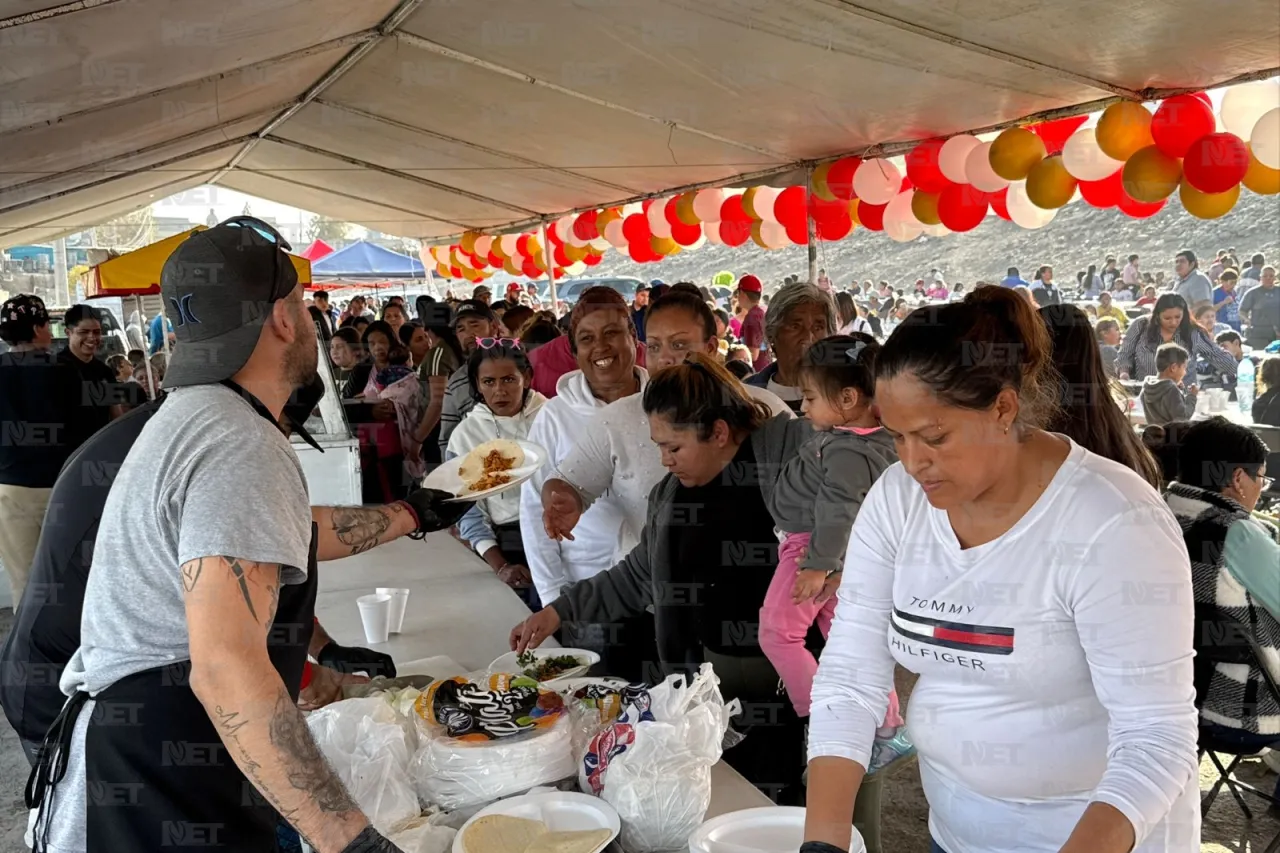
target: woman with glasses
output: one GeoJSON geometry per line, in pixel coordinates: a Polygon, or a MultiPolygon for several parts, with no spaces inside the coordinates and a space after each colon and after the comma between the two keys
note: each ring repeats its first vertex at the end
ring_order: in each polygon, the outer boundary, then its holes
{"type": "MultiPolygon", "coordinates": [[[[446,460],[463,457],[479,445],[497,439],[526,440],[536,416],[546,402],[546,398],[531,388],[533,373],[526,354],[517,339],[502,337],[483,337],[475,339],[475,348],[467,362],[468,383],[476,403],[451,434],[445,456],[446,460]]],[[[477,501],[459,523],[459,533],[507,584],[535,611],[541,608],[528,566],[520,526],[520,491],[515,489],[477,501]]]]}

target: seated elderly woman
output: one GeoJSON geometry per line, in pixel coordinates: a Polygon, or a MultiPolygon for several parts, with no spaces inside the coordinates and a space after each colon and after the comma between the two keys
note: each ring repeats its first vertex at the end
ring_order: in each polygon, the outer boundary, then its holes
{"type": "MultiPolygon", "coordinates": [[[[1209,605],[1253,629],[1272,679],[1280,682],[1280,585],[1277,581],[1280,553],[1276,529],[1252,514],[1271,481],[1266,475],[1268,449],[1255,432],[1219,417],[1193,424],[1180,433],[1178,451],[1178,478],[1167,489],[1166,500],[1180,522],[1190,556],[1196,605],[1209,605]]],[[[1200,725],[1214,740],[1249,750],[1280,747],[1280,701],[1266,688],[1264,672],[1252,665],[1243,679],[1241,665],[1206,661],[1213,671],[1197,676],[1200,725]]]]}
{"type": "Polygon", "coordinates": [[[775,361],[746,380],[747,384],[768,390],[783,400],[796,412],[800,411],[802,400],[798,376],[804,355],[815,342],[835,333],[837,328],[836,307],[830,296],[815,285],[797,282],[783,286],[772,297],[765,319],[765,334],[769,349],[774,355],[775,361]]]}

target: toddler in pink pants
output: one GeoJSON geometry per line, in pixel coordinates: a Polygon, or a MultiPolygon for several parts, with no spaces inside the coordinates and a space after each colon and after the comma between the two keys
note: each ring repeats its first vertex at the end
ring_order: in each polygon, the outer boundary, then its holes
{"type": "MultiPolygon", "coordinates": [[[[836,595],[852,525],[863,499],[879,475],[898,460],[893,441],[879,426],[873,407],[874,361],[879,346],[869,334],[832,335],[814,345],[806,354],[800,373],[804,412],[816,432],[784,466],[771,495],[769,510],[784,537],[779,549],[779,563],[761,609],[760,645],[780,675],[791,702],[800,716],[809,716],[811,688],[818,663],[805,645],[805,637],[815,620],[824,637],[828,635],[836,603],[836,595]]],[[[876,736],[890,739],[902,724],[896,693],[891,693],[887,715],[876,736]]]]}

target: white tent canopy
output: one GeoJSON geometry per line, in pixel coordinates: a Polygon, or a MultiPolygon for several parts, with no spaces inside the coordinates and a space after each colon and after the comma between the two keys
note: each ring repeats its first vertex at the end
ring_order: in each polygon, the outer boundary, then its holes
{"type": "Polygon", "coordinates": [[[400,0],[76,0],[0,0],[0,246],[48,241],[200,184],[212,183],[394,234],[436,242],[467,229],[527,227],[541,218],[690,186],[775,180],[811,160],[994,125],[1118,97],[1144,101],[1168,89],[1201,88],[1275,73],[1280,64],[1280,18],[1274,0],[1141,0],[1132,4],[1087,0],[673,0],[400,0]]]}

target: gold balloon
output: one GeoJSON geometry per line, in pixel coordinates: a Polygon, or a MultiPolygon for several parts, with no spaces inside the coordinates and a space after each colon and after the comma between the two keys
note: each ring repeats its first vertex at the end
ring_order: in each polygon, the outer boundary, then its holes
{"type": "Polygon", "coordinates": [[[693,209],[693,203],[696,193],[691,191],[680,194],[676,204],[676,210],[677,218],[684,224],[689,226],[698,225],[700,221],[693,209]]]}
{"type": "Polygon", "coordinates": [[[1250,147],[1248,171],[1242,181],[1243,185],[1255,193],[1262,195],[1273,195],[1280,194],[1280,169],[1273,169],[1260,162],[1253,154],[1250,147]]]}
{"type": "Polygon", "coordinates": [[[605,227],[609,222],[616,220],[620,220],[624,218],[621,213],[617,208],[607,208],[599,213],[597,217],[597,224],[600,235],[603,236],[605,227]]]}
{"type": "Polygon", "coordinates": [[[564,254],[569,259],[571,263],[578,262],[584,260],[590,250],[587,246],[580,247],[567,243],[563,247],[564,254]]]}
{"type": "Polygon", "coordinates": [[[1128,158],[1122,171],[1122,182],[1125,192],[1134,200],[1146,203],[1163,201],[1177,189],[1182,177],[1181,161],[1166,154],[1153,144],[1139,150],[1128,158]]]}
{"type": "Polygon", "coordinates": [[[1112,104],[1102,114],[1095,129],[1095,138],[1103,153],[1115,160],[1126,161],[1138,151],[1154,144],[1151,131],[1152,115],[1142,104],[1125,101],[1112,104]]]}
{"type": "Polygon", "coordinates": [[[744,211],[754,220],[759,221],[764,218],[755,210],[754,205],[755,200],[760,190],[759,186],[754,186],[745,190],[742,196],[742,204],[744,211]]]}
{"type": "Polygon", "coordinates": [[[1186,211],[1197,218],[1209,220],[1220,218],[1230,211],[1238,201],[1240,194],[1239,184],[1227,192],[1212,194],[1204,193],[1193,187],[1185,179],[1181,181],[1179,191],[1180,199],[1186,211]]]}
{"type": "Polygon", "coordinates": [[[1006,180],[1015,181],[1024,179],[1033,167],[1045,157],[1047,153],[1043,140],[1036,134],[1024,128],[1014,127],[1005,130],[993,141],[989,150],[989,162],[992,169],[997,175],[1006,180]]]}
{"type": "Polygon", "coordinates": [[[438,263],[436,273],[439,276],[446,279],[451,278],[451,274],[449,268],[442,264],[438,263]]]}
{"type": "Polygon", "coordinates": [[[751,225],[751,239],[757,246],[763,249],[768,249],[770,248],[763,239],[761,233],[763,222],[759,221],[754,221],[751,225]]]}
{"type": "Polygon", "coordinates": [[[861,225],[858,215],[859,199],[856,198],[851,201],[849,207],[849,215],[855,227],[861,225]]]}
{"type": "Polygon", "coordinates": [[[1036,207],[1047,210],[1062,208],[1072,199],[1077,186],[1077,181],[1066,169],[1061,155],[1053,155],[1036,164],[1027,176],[1025,188],[1029,199],[1036,207]]]}
{"type": "Polygon", "coordinates": [[[672,238],[662,238],[651,235],[651,248],[653,252],[666,256],[672,255],[678,251],[680,247],[672,238]]]}
{"type": "Polygon", "coordinates": [[[941,223],[938,211],[938,194],[922,192],[918,190],[913,194],[911,203],[912,211],[916,218],[922,225],[937,225],[941,223]]]}
{"type": "Polygon", "coordinates": [[[522,269],[515,266],[512,258],[508,257],[504,259],[504,270],[509,274],[515,276],[522,276],[522,269]]]}
{"type": "Polygon", "coordinates": [[[832,202],[837,200],[835,195],[831,191],[827,179],[828,173],[833,165],[832,161],[821,164],[814,168],[811,184],[814,194],[825,201],[832,202]]]}
{"type": "Polygon", "coordinates": [[[479,232],[471,231],[467,231],[462,236],[460,240],[460,248],[465,252],[469,254],[474,253],[476,239],[480,236],[479,232]]]}

